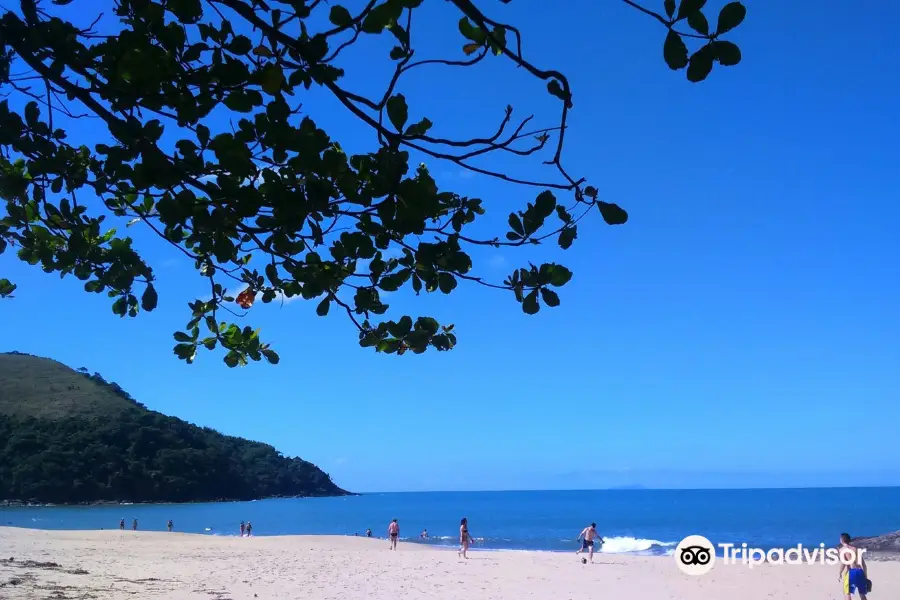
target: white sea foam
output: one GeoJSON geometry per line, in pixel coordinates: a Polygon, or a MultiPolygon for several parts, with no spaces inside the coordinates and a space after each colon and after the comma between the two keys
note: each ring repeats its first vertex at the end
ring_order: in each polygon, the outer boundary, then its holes
{"type": "Polygon", "coordinates": [[[620,537],[609,537],[603,538],[603,543],[599,552],[613,554],[642,552],[676,546],[678,542],[666,542],[655,540],[624,536],[620,537]]]}

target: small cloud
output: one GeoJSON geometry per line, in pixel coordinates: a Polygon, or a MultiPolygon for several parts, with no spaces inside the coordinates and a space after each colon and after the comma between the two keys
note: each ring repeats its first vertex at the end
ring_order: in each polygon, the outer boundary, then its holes
{"type": "Polygon", "coordinates": [[[491,256],[488,261],[488,266],[492,268],[499,269],[507,266],[508,262],[505,256],[499,254],[491,256]]]}

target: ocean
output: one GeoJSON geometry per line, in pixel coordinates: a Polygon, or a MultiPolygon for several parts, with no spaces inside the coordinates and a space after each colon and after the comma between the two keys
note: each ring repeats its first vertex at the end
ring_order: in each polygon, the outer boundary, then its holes
{"type": "Polygon", "coordinates": [[[744,543],[767,550],[775,547],[835,545],[841,531],[857,536],[882,534],[900,529],[900,487],[882,488],[773,489],[761,490],[636,490],[383,493],[337,498],[273,499],[245,502],[191,504],[0,508],[0,525],[45,529],[115,529],[122,517],[130,529],[132,519],[138,518],[140,530],[165,531],[167,520],[173,519],[176,531],[212,535],[238,535],[240,521],[252,521],[254,535],[314,534],[319,535],[362,535],[370,527],[376,537],[384,537],[391,518],[399,519],[401,538],[410,542],[448,547],[456,544],[460,519],[466,516],[478,550],[520,550],[575,551],[577,534],[592,521],[606,541],[602,553],[670,554],[681,539],[690,534],[704,535],[714,543],[744,543]],[[425,541],[418,536],[426,528],[430,537],[425,541]]]}

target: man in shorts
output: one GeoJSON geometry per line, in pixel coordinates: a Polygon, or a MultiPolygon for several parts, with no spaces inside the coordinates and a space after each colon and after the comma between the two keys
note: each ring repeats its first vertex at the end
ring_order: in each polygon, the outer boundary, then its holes
{"type": "Polygon", "coordinates": [[[592,563],[593,558],[595,539],[602,545],[603,541],[596,529],[596,523],[592,523],[579,534],[578,540],[582,542],[582,548],[575,553],[579,554],[584,551],[589,551],[589,559],[592,563]]]}
{"type": "Polygon", "coordinates": [[[839,552],[841,567],[839,574],[839,578],[842,582],[845,600],[851,600],[853,594],[858,593],[860,600],[866,600],[868,591],[867,567],[863,555],[866,551],[851,545],[851,536],[847,533],[841,533],[840,538],[841,545],[839,552]]]}
{"type": "Polygon", "coordinates": [[[400,532],[399,525],[397,519],[393,519],[389,526],[388,532],[391,545],[391,550],[396,550],[400,532]]]}

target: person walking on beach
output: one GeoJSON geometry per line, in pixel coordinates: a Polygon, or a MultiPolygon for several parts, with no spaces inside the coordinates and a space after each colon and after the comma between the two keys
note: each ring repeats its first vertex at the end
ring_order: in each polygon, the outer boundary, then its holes
{"type": "Polygon", "coordinates": [[[119,523],[119,529],[121,530],[125,530],[125,520],[126,519],[122,518],[119,523]]]}
{"type": "Polygon", "coordinates": [[[853,593],[858,593],[860,600],[866,600],[868,591],[867,566],[863,557],[864,551],[852,545],[850,535],[844,532],[840,536],[841,547],[839,553],[841,566],[838,579],[842,582],[845,600],[851,600],[853,593]]]}
{"type": "Polygon", "coordinates": [[[462,518],[460,528],[460,548],[457,554],[461,556],[465,559],[468,559],[467,552],[471,543],[474,543],[474,540],[469,533],[468,527],[467,518],[462,518]]]}
{"type": "Polygon", "coordinates": [[[589,558],[590,562],[593,562],[594,545],[595,541],[594,538],[597,537],[598,540],[602,545],[603,541],[596,529],[596,523],[591,523],[589,527],[584,528],[577,539],[582,542],[582,547],[575,553],[577,555],[584,551],[589,551],[589,558]]]}
{"type": "Polygon", "coordinates": [[[169,532],[172,532],[174,525],[172,520],[170,519],[167,524],[167,528],[169,532]]]}
{"type": "Polygon", "coordinates": [[[396,550],[399,537],[400,530],[399,525],[397,519],[393,519],[389,525],[388,532],[390,540],[391,546],[391,550],[396,550]]]}
{"type": "Polygon", "coordinates": [[[136,531],[138,527],[138,521],[135,517],[135,519],[133,519],[132,527],[133,531],[136,531]]]}
{"type": "Polygon", "coordinates": [[[246,524],[246,531],[247,537],[250,537],[251,535],[252,529],[252,525],[250,521],[249,520],[246,524]]]}

